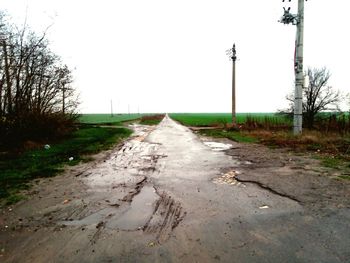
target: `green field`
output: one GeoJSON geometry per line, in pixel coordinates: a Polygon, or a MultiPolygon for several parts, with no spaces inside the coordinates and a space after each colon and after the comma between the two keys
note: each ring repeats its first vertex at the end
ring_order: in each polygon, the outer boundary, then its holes
{"type": "MultiPolygon", "coordinates": [[[[168,115],[173,119],[176,120],[185,125],[190,126],[211,126],[227,124],[232,122],[232,117],[231,113],[173,113],[168,115]]],[[[263,122],[266,121],[277,123],[286,123],[290,122],[283,117],[274,113],[239,113],[236,115],[237,123],[244,124],[249,118],[254,120],[263,122]]]]}
{"type": "MultiPolygon", "coordinates": [[[[231,122],[231,113],[172,113],[168,115],[173,119],[185,125],[190,126],[208,126],[223,125],[231,122]]],[[[92,124],[115,124],[120,123],[126,121],[130,121],[139,119],[143,116],[148,116],[154,114],[120,114],[112,116],[109,114],[82,114],[79,119],[81,123],[92,124]]],[[[262,122],[267,121],[275,123],[286,123],[290,122],[283,117],[274,113],[237,113],[237,122],[241,124],[246,122],[249,118],[255,121],[262,122]]]]}
{"type": "Polygon", "coordinates": [[[95,124],[114,123],[119,123],[124,121],[128,121],[135,120],[140,118],[144,115],[142,114],[116,114],[112,116],[110,115],[112,114],[81,114],[79,119],[81,123],[91,124],[95,124]]]}

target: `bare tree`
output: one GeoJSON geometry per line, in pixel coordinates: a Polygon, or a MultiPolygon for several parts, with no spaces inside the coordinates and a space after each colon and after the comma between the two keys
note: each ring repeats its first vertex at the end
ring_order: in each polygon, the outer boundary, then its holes
{"type": "MultiPolygon", "coordinates": [[[[50,50],[48,41],[44,33],[39,36],[34,32],[30,31],[25,23],[21,30],[5,21],[5,16],[0,10],[0,137],[5,138],[7,135],[16,138],[15,131],[21,135],[26,133],[25,127],[29,130],[34,128],[33,121],[41,125],[48,124],[48,120],[52,121],[53,125],[60,125],[59,122],[66,122],[74,113],[78,105],[77,97],[75,95],[75,91],[72,86],[73,80],[72,73],[68,66],[62,64],[60,58],[50,50]]],[[[37,133],[32,130],[32,134],[37,133]]]]}
{"type": "MultiPolygon", "coordinates": [[[[309,85],[303,89],[303,117],[306,127],[313,128],[316,115],[321,112],[326,111],[339,111],[339,104],[342,100],[342,96],[340,92],[327,84],[329,80],[331,75],[329,71],[325,68],[317,69],[319,68],[308,68],[306,74],[309,80],[309,85]]],[[[288,95],[286,99],[293,103],[293,99],[292,95],[288,95]]],[[[291,103],[289,110],[293,111],[293,104],[291,103]]]]}

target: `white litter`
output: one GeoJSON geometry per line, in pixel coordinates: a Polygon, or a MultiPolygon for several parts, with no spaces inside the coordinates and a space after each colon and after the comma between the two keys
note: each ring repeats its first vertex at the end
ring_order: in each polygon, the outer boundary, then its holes
{"type": "Polygon", "coordinates": [[[259,209],[268,209],[270,207],[266,205],[263,206],[259,207],[259,209]]]}

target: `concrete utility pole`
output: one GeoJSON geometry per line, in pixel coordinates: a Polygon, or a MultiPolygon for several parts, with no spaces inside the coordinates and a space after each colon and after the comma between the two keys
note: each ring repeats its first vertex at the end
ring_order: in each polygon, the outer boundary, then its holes
{"type": "Polygon", "coordinates": [[[236,65],[235,65],[237,57],[236,56],[236,48],[234,43],[232,49],[227,50],[226,53],[229,56],[233,63],[232,72],[232,123],[233,127],[236,127],[237,124],[236,119],[236,65]]]}
{"type": "Polygon", "coordinates": [[[304,82],[303,63],[303,49],[304,27],[304,0],[298,0],[298,15],[297,32],[295,62],[295,86],[294,117],[293,121],[294,125],[293,131],[295,136],[302,133],[302,110],[303,112],[302,103],[302,90],[304,82]]]}
{"type": "MultiPolygon", "coordinates": [[[[290,6],[288,9],[284,8],[284,13],[280,21],[281,23],[288,24],[292,24],[297,26],[296,40],[294,68],[295,70],[295,85],[294,110],[293,129],[294,135],[298,135],[302,133],[302,99],[302,89],[304,84],[303,61],[303,51],[304,29],[304,0],[298,0],[298,14],[294,15],[290,13],[290,6]]],[[[285,3],[285,0],[281,1],[285,3]]]]}

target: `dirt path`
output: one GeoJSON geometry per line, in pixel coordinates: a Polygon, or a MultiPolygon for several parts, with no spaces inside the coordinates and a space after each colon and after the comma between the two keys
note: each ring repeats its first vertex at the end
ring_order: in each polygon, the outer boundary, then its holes
{"type": "Polygon", "coordinates": [[[200,139],[189,130],[166,117],[156,128],[134,125],[135,134],[132,138],[113,150],[97,157],[94,163],[84,164],[67,171],[64,175],[38,181],[30,192],[30,199],[0,212],[0,261],[9,262],[310,262],[350,262],[350,256],[350,203],[350,184],[326,177],[330,171],[320,168],[317,162],[278,151],[272,151],[259,145],[242,145],[227,141],[214,142],[205,137],[200,139]]]}

